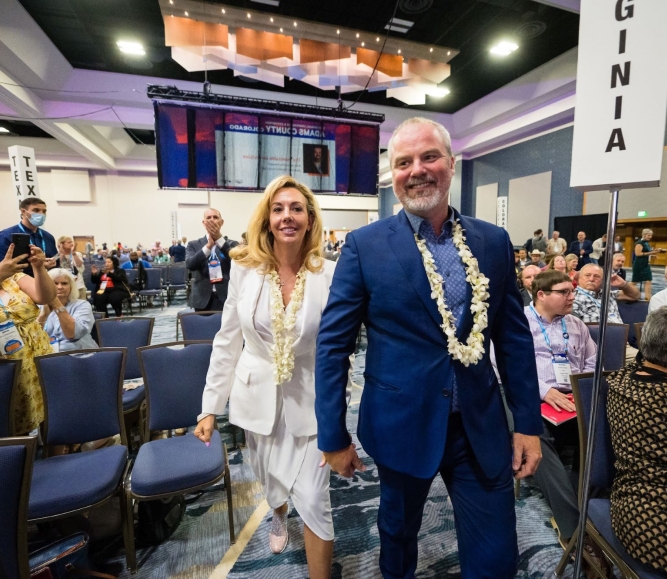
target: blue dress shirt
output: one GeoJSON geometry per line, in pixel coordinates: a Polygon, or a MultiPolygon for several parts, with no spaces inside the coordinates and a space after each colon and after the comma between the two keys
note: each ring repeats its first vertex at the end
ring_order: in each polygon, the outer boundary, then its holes
{"type": "MultiPolygon", "coordinates": [[[[405,210],[405,212],[414,232],[418,234],[425,242],[428,249],[433,256],[438,273],[443,277],[444,292],[447,306],[454,316],[457,329],[462,318],[466,301],[466,274],[464,265],[453,242],[452,232],[454,225],[454,212],[450,206],[448,219],[444,222],[441,232],[437,235],[428,221],[405,210]]],[[[456,378],[453,372],[451,378],[452,401],[451,412],[459,412],[458,394],[456,378]]]]}

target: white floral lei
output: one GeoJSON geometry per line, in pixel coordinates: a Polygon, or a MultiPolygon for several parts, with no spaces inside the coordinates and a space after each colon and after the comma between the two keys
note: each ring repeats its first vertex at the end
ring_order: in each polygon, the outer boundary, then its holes
{"type": "Polygon", "coordinates": [[[279,277],[277,271],[272,270],[269,275],[271,312],[271,327],[273,339],[271,350],[273,361],[273,373],[275,384],[279,385],[291,379],[294,366],[294,352],[293,347],[294,337],[291,333],[295,326],[297,313],[302,304],[305,284],[305,266],[302,266],[297,274],[294,288],[287,308],[284,307],[279,277]]]}
{"type": "Polygon", "coordinates": [[[453,242],[466,269],[466,280],[472,286],[472,300],[470,309],[473,314],[473,326],[464,346],[456,337],[456,322],[453,315],[446,305],[442,277],[438,272],[432,255],[426,246],[426,243],[415,234],[415,239],[422,258],[431,289],[431,298],[435,300],[444,322],[441,326],[448,339],[448,351],[453,358],[460,361],[466,368],[470,364],[475,364],[482,359],[484,352],[484,338],[482,332],[488,325],[488,319],[487,314],[488,304],[485,300],[489,298],[488,290],[489,280],[479,270],[478,262],[465,242],[464,230],[457,219],[453,228],[453,242]]]}

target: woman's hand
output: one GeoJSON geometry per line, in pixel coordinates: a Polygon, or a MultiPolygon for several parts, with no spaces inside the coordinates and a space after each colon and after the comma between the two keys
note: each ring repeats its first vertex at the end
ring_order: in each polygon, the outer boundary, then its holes
{"type": "Polygon", "coordinates": [[[30,246],[30,255],[28,259],[29,264],[33,267],[33,270],[38,269],[45,267],[46,257],[43,251],[39,248],[31,244],[30,246]]]}
{"type": "Polygon", "coordinates": [[[0,282],[14,275],[23,271],[27,267],[27,263],[18,263],[25,258],[27,254],[24,254],[17,257],[13,257],[13,252],[15,247],[14,244],[10,244],[7,252],[4,258],[0,263],[0,282]]]}
{"type": "Polygon", "coordinates": [[[194,435],[207,445],[208,447],[210,444],[211,437],[215,427],[215,415],[208,415],[200,420],[194,432],[194,435]]]}
{"type": "Polygon", "coordinates": [[[97,266],[93,265],[91,265],[91,274],[96,275],[99,273],[99,270],[97,266]]]}

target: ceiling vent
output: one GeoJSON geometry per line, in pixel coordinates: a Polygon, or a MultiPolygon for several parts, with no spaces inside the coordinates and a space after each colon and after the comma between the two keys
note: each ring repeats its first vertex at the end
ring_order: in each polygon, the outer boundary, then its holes
{"type": "Polygon", "coordinates": [[[432,5],[434,0],[399,0],[399,8],[403,13],[408,14],[417,14],[422,13],[428,10],[432,5]]]}
{"type": "Polygon", "coordinates": [[[522,24],[515,29],[515,35],[520,38],[525,39],[531,39],[536,37],[540,35],[545,31],[547,27],[545,23],[538,20],[529,21],[522,24]]]}

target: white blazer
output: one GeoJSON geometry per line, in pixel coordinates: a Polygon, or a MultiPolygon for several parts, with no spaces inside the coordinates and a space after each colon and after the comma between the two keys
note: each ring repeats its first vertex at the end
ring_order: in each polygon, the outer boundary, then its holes
{"type": "MultiPolygon", "coordinates": [[[[254,327],[254,316],[264,278],[256,269],[245,268],[232,262],[228,294],[223,311],[221,327],[214,340],[206,386],[203,394],[202,413],[222,414],[229,398],[229,422],[257,434],[268,435],[272,432],[276,416],[277,391],[279,387],[274,382],[270,345],[264,342],[254,327]]],[[[284,412],[287,429],[293,436],[312,436],[318,432],[314,408],[315,399],[314,370],[316,340],[322,314],[328,299],[335,263],[324,259],[324,266],[319,273],[307,272],[302,307],[302,326],[294,343],[295,361],[292,379],[282,384],[284,412]]]]}

